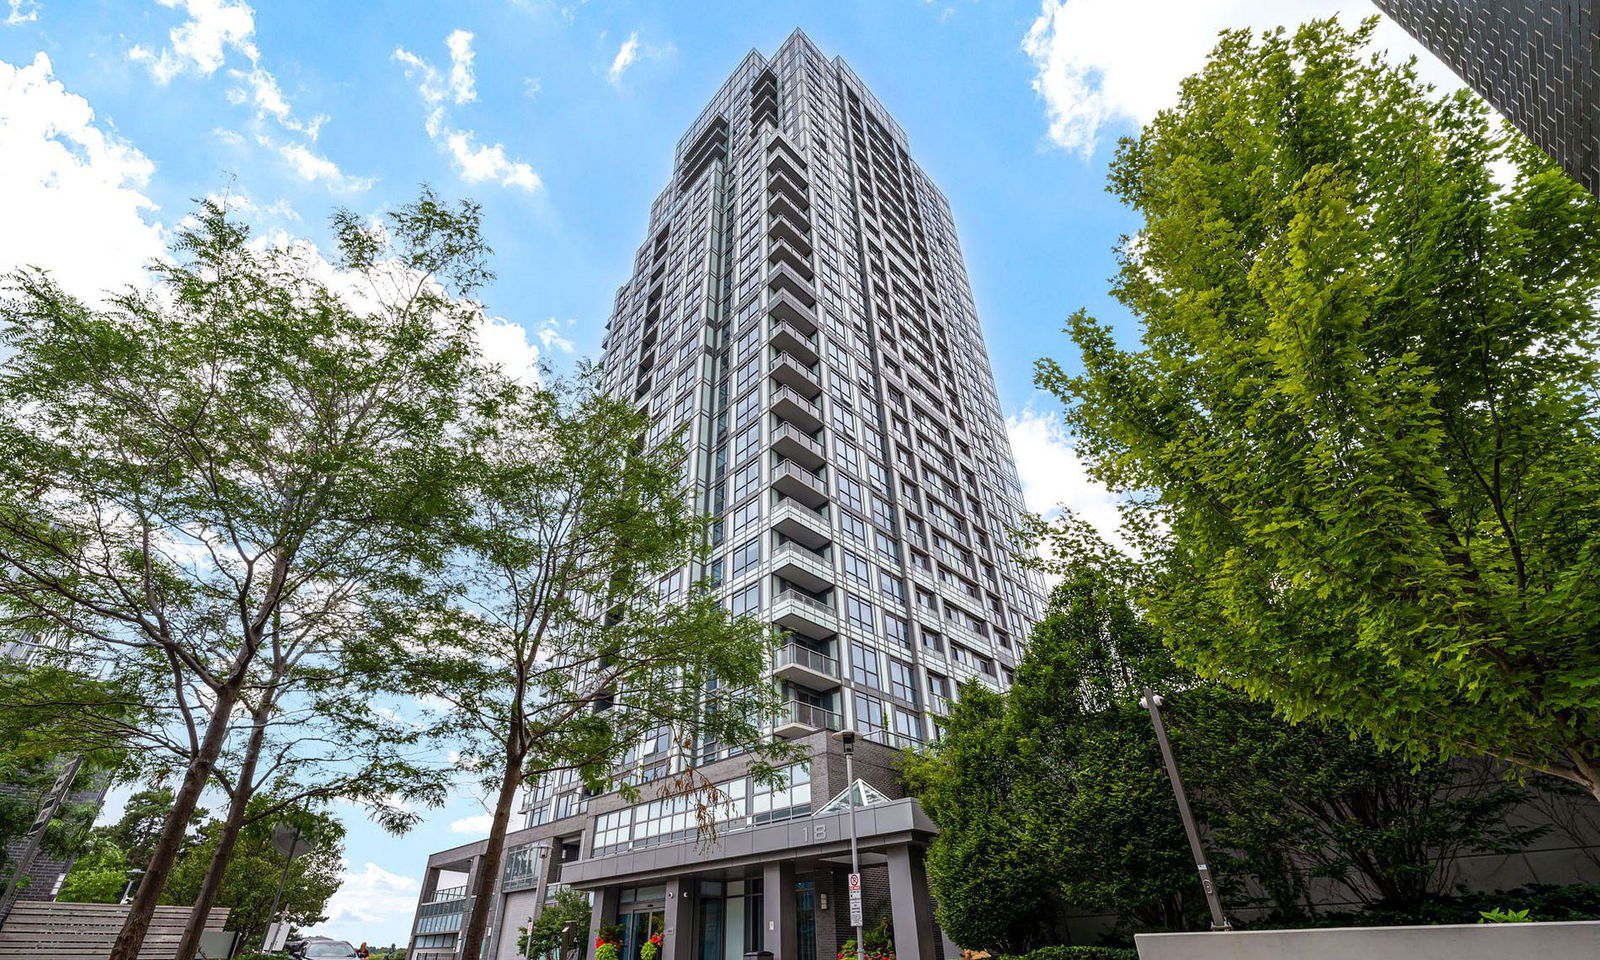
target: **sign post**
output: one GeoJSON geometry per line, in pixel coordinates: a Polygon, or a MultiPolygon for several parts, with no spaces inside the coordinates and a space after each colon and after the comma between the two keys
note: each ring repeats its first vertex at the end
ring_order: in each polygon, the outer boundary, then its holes
{"type": "Polygon", "coordinates": [[[856,810],[856,781],[854,777],[853,758],[857,734],[854,730],[845,730],[834,733],[832,737],[842,743],[845,758],[850,832],[851,868],[849,891],[851,922],[856,934],[856,960],[865,960],[865,951],[862,908],[861,903],[860,862],[858,842],[856,810]]]}
{"type": "Polygon", "coordinates": [[[289,933],[289,924],[286,918],[278,919],[278,909],[293,860],[311,850],[312,842],[299,828],[287,823],[274,824],[271,839],[272,846],[286,859],[268,916],[274,919],[266,932],[266,941],[262,946],[263,953],[282,949],[289,933]]]}

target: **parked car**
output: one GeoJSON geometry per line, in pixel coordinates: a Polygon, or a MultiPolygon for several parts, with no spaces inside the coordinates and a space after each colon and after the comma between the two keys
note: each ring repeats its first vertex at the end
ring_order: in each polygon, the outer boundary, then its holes
{"type": "Polygon", "coordinates": [[[354,947],[350,942],[323,937],[309,937],[304,940],[288,943],[287,948],[290,956],[299,960],[352,960],[358,956],[354,947]]]}

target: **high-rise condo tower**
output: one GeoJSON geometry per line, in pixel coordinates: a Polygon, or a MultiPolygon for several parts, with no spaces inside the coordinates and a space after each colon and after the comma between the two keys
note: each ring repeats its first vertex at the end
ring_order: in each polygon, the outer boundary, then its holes
{"type": "MultiPolygon", "coordinates": [[[[829,734],[848,727],[863,735],[855,757],[866,914],[890,918],[901,960],[935,960],[947,947],[932,921],[921,854],[935,828],[894,775],[895,753],[927,741],[960,682],[1008,687],[1019,648],[1042,608],[1042,586],[1014,560],[1012,536],[1024,506],[949,204],[911,156],[905,134],[851,69],[796,32],[771,58],[750,52],[677,144],[672,180],[657,197],[629,280],[619,288],[603,343],[607,388],[646,408],[655,418],[652,439],[685,430],[690,481],[703,512],[716,519],[708,567],[681,571],[661,584],[665,593],[708,579],[733,611],[770,621],[787,635],[771,671],[785,703],[773,735],[807,742],[813,760],[794,767],[784,790],[758,788],[721,743],[678,744],[666,732],[639,746],[630,777],[647,784],[693,765],[719,784],[741,815],[707,848],[683,800],[585,796],[577,783],[542,783],[529,799],[527,827],[511,835],[497,902],[493,957],[515,957],[518,930],[565,886],[592,892],[594,924],[619,923],[625,960],[636,960],[651,932],[663,933],[662,960],[733,960],[761,948],[784,960],[830,959],[848,936],[848,798],[841,747],[829,734]]],[[[412,943],[416,960],[451,957],[481,842],[431,856],[412,943]]]]}

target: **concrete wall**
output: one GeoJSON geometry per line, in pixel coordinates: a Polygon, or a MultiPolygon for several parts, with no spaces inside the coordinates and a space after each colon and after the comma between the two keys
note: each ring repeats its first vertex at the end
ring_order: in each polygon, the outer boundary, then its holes
{"type": "Polygon", "coordinates": [[[1213,933],[1147,934],[1135,937],[1140,960],[1506,960],[1510,958],[1600,958],[1600,921],[1578,922],[1353,928],[1213,933]]]}

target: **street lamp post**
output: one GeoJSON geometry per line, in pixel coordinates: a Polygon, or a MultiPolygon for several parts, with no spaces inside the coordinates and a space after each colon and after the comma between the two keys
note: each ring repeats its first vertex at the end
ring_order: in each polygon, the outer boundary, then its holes
{"type": "Polygon", "coordinates": [[[1205,852],[1170,745],[1160,708],[1163,702],[1161,697],[1145,686],[1140,703],[1150,714],[1166,770],[1174,791],[1180,814],[1210,912],[1213,931],[1232,931],[1231,924],[1225,916],[1219,896],[1211,877],[1205,852]]]}
{"type": "MultiPolygon", "coordinates": [[[[861,873],[859,853],[855,795],[855,779],[853,769],[853,754],[858,734],[853,730],[843,730],[833,734],[833,738],[841,742],[845,756],[851,851],[852,873],[858,885],[861,873]]],[[[861,892],[858,888],[849,892],[856,936],[856,950],[857,960],[865,960],[863,916],[860,906],[861,892]]]]}

